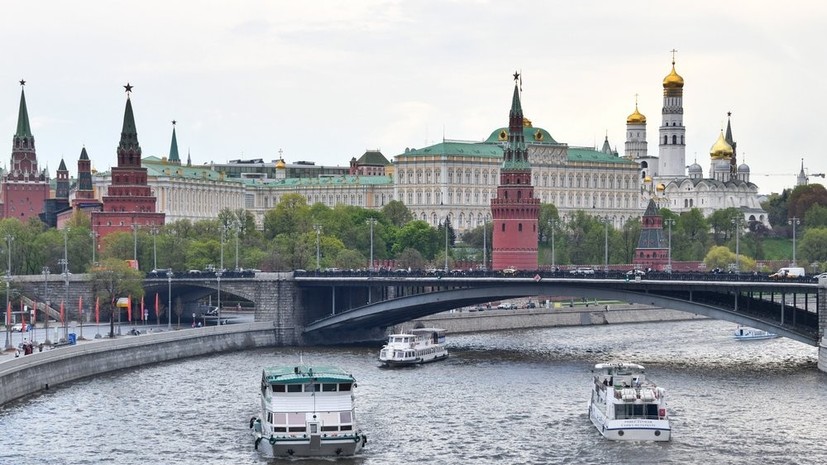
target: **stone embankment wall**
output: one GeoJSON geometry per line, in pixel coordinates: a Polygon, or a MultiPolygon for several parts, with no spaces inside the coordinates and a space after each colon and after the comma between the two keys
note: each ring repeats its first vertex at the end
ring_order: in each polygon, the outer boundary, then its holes
{"type": "Polygon", "coordinates": [[[428,316],[411,322],[410,326],[419,322],[426,326],[443,328],[451,333],[460,333],[534,328],[541,327],[568,326],[673,321],[677,321],[706,318],[706,317],[685,312],[656,307],[635,305],[600,305],[567,307],[549,309],[543,308],[510,310],[488,309],[481,311],[459,311],[428,316]]]}
{"type": "Polygon", "coordinates": [[[0,358],[0,405],[64,383],[108,372],[177,359],[232,351],[276,346],[278,341],[285,339],[272,322],[265,322],[236,324],[122,337],[117,339],[101,339],[90,341],[79,341],[77,345],[65,346],[16,358],[9,351],[0,358]]]}

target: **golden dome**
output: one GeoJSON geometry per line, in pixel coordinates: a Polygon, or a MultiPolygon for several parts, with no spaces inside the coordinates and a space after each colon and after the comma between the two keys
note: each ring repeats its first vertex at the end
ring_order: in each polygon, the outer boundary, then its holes
{"type": "Polygon", "coordinates": [[[652,182],[652,178],[648,175],[644,177],[644,183],[650,183],[652,182]]]}
{"type": "Polygon", "coordinates": [[[724,137],[723,130],[720,131],[719,137],[710,150],[710,156],[713,160],[730,159],[732,158],[734,152],[732,146],[728,144],[724,137]]]}
{"type": "Polygon", "coordinates": [[[665,190],[665,185],[663,183],[659,183],[656,187],[657,191],[661,192],[665,190]]]}
{"type": "Polygon", "coordinates": [[[285,169],[286,165],[283,159],[280,158],[276,164],[276,169],[285,169]]]}
{"type": "Polygon", "coordinates": [[[627,124],[646,124],[646,117],[638,111],[637,104],[634,113],[630,114],[627,118],[627,124]]]}
{"type": "Polygon", "coordinates": [[[676,73],[674,62],[672,64],[672,69],[669,75],[666,76],[663,81],[663,88],[682,88],[684,85],[684,81],[682,77],[676,73]]]}
{"type": "Polygon", "coordinates": [[[527,128],[533,127],[532,125],[532,121],[526,117],[523,117],[523,127],[529,127],[527,128]]]}

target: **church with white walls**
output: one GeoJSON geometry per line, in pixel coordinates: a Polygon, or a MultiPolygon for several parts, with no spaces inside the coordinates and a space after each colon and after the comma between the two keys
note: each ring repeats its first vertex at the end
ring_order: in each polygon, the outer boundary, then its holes
{"type": "Polygon", "coordinates": [[[722,130],[711,147],[709,154],[709,169],[705,177],[703,167],[695,160],[690,166],[686,165],[686,129],[683,123],[683,95],[684,79],[677,73],[673,56],[671,72],[663,79],[663,97],[662,120],[658,135],[658,156],[648,155],[646,135],[646,117],[640,113],[636,102],[635,111],[627,118],[625,150],[624,157],[637,162],[640,168],[641,194],[641,209],[651,200],[655,200],[659,208],[666,208],[677,213],[685,212],[697,207],[706,217],[719,209],[736,208],[742,212],[745,225],[760,223],[769,228],[768,214],[760,205],[758,186],[750,181],[750,167],[745,163],[737,164],[736,143],[733,139],[731,125],[731,113],[728,113],[726,132],[722,130]]]}

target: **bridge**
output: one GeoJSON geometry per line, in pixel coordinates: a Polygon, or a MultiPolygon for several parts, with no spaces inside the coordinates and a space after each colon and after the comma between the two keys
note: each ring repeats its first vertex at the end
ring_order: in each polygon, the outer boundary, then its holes
{"type": "Polygon", "coordinates": [[[304,335],[309,340],[359,339],[362,332],[378,327],[387,327],[438,312],[504,299],[538,295],[560,298],[593,298],[659,306],[766,330],[817,347],[827,325],[827,313],[824,309],[827,288],[811,281],[773,281],[746,276],[695,274],[691,276],[665,275],[649,279],[627,279],[625,275],[604,273],[595,277],[585,277],[559,273],[544,273],[525,276],[510,276],[483,274],[468,276],[405,274],[380,275],[307,273],[295,275],[296,286],[329,308],[328,314],[304,326],[304,335]]]}
{"type": "MultiPolygon", "coordinates": [[[[165,306],[170,296],[186,302],[195,302],[216,295],[220,286],[222,301],[242,301],[255,308],[255,321],[273,321],[279,333],[279,342],[286,345],[382,340],[388,327],[438,312],[504,299],[538,295],[556,299],[577,298],[612,300],[659,306],[766,330],[809,345],[819,346],[827,326],[827,284],[806,280],[771,281],[762,276],[701,273],[673,274],[651,274],[641,279],[630,278],[623,273],[600,272],[585,276],[559,272],[517,273],[509,275],[491,272],[458,273],[358,272],[296,272],[288,273],[256,273],[251,276],[220,277],[208,274],[193,276],[179,273],[172,277],[150,276],[143,283],[151,303],[156,293],[165,306]]],[[[15,276],[13,284],[24,295],[34,301],[42,302],[49,297],[68,295],[70,303],[83,294],[88,309],[94,300],[88,275],[71,275],[68,291],[62,277],[58,275],[44,283],[44,276],[15,276]]]]}

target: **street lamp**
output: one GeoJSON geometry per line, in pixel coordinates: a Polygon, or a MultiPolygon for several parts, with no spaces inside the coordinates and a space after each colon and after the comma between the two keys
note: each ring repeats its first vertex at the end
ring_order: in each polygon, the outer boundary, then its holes
{"type": "Polygon", "coordinates": [[[222,224],[220,230],[220,263],[219,270],[223,270],[224,268],[223,264],[224,258],[224,241],[227,228],[227,226],[222,224]]]}
{"type": "Polygon", "coordinates": [[[11,329],[12,321],[9,302],[9,298],[11,275],[11,244],[15,237],[10,234],[6,234],[5,238],[7,243],[8,258],[7,267],[7,271],[4,277],[6,285],[6,339],[5,348],[8,350],[13,348],[11,341],[11,329]]]}
{"type": "Polygon", "coordinates": [[[445,222],[443,226],[444,226],[445,232],[445,260],[444,269],[445,273],[448,273],[449,269],[448,264],[448,225],[449,217],[446,216],[445,222]]]}
{"type": "Polygon", "coordinates": [[[134,223],[130,226],[132,226],[133,232],[133,260],[137,262],[137,232],[139,224],[134,223]]]}
{"type": "Polygon", "coordinates": [[[610,218],[607,216],[603,218],[604,226],[604,271],[607,273],[609,269],[608,264],[608,229],[610,218]]]}
{"type": "Polygon", "coordinates": [[[319,271],[320,269],[320,235],[322,230],[322,226],[317,224],[313,226],[316,233],[316,270],[319,271]]]}
{"type": "Polygon", "coordinates": [[[487,272],[487,218],[484,218],[483,225],[483,270],[487,272]]]}
{"type": "Polygon", "coordinates": [[[96,261],[96,234],[93,229],[89,234],[92,240],[92,262],[91,264],[94,268],[96,261]]]}
{"type": "Polygon", "coordinates": [[[800,223],[800,219],[796,217],[793,217],[788,220],[788,225],[792,225],[793,231],[793,242],[792,257],[792,261],[791,265],[795,266],[796,262],[796,226],[800,223]]]}
{"type": "Polygon", "coordinates": [[[153,270],[157,270],[157,240],[158,228],[153,225],[152,230],[151,228],[151,233],[153,236],[153,270]]]}
{"type": "Polygon", "coordinates": [[[50,274],[50,268],[47,266],[42,266],[42,273],[44,276],[44,299],[46,307],[44,311],[44,326],[46,333],[45,341],[48,345],[50,342],[48,337],[49,335],[48,327],[49,319],[49,309],[48,286],[48,278],[50,274]]]}
{"type": "Polygon", "coordinates": [[[370,224],[370,263],[369,270],[371,273],[374,269],[374,226],[376,222],[376,218],[370,218],[366,221],[370,224]]]}
{"type": "Polygon", "coordinates": [[[174,273],[170,270],[166,274],[168,281],[168,307],[167,311],[168,315],[168,330],[171,330],[171,316],[172,310],[171,301],[172,303],[171,294],[171,281],[174,273]]]}
{"type": "Polygon", "coordinates": [[[671,235],[672,227],[675,223],[675,220],[672,218],[668,218],[663,221],[668,227],[668,267],[667,269],[670,273],[672,270],[672,266],[671,249],[672,251],[671,242],[671,235]]]}
{"type": "Polygon", "coordinates": [[[551,232],[551,263],[552,269],[554,269],[556,260],[555,255],[555,229],[558,221],[554,219],[549,219],[548,222],[549,228],[551,232]]]}
{"type": "Polygon", "coordinates": [[[742,228],[743,218],[739,216],[740,217],[735,217],[731,219],[731,221],[735,228],[736,240],[736,262],[735,264],[736,272],[740,272],[740,262],[739,241],[741,229],[742,228]]]}
{"type": "Polygon", "coordinates": [[[216,271],[217,283],[217,287],[218,291],[217,296],[218,303],[217,310],[217,316],[218,318],[217,325],[221,326],[221,282],[222,270],[216,271]]]}
{"type": "Polygon", "coordinates": [[[235,253],[235,270],[239,270],[239,238],[241,226],[240,222],[235,222],[234,227],[235,225],[235,244],[236,248],[235,253]]]}

